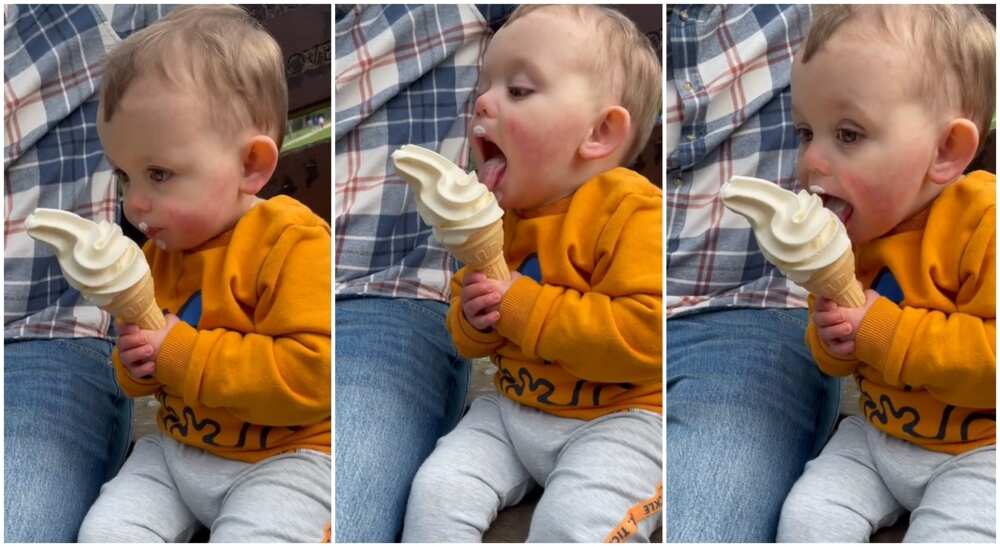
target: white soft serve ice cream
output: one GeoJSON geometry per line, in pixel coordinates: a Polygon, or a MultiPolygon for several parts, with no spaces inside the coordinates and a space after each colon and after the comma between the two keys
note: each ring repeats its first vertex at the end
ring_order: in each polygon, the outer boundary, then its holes
{"type": "Polygon", "coordinates": [[[99,306],[106,306],[114,295],[131,287],[150,270],[141,250],[135,242],[125,236],[119,226],[105,221],[95,223],[70,212],[55,209],[37,208],[24,222],[30,236],[53,247],[62,270],[69,284],[78,290],[89,300],[99,306]]]}
{"type": "Polygon", "coordinates": [[[821,198],[804,190],[796,193],[784,189],[769,181],[750,177],[733,177],[722,189],[722,200],[726,207],[743,216],[750,222],[759,246],[766,258],[796,283],[805,283],[817,271],[836,261],[851,245],[845,227],[835,213],[823,207],[821,198]]]}
{"type": "Polygon", "coordinates": [[[397,170],[417,195],[417,210],[423,220],[434,228],[435,237],[445,245],[455,246],[464,244],[471,235],[501,218],[504,212],[499,206],[494,195],[478,180],[475,172],[467,173],[446,158],[430,150],[414,145],[405,145],[391,155],[397,170]]]}

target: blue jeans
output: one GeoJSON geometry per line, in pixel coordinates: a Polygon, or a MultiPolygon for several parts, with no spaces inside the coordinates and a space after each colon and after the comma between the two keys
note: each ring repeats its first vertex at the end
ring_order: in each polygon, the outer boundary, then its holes
{"type": "Polygon", "coordinates": [[[4,344],[4,420],[5,428],[4,475],[5,542],[75,542],[80,524],[99,492],[101,485],[116,473],[124,460],[131,434],[131,403],[118,388],[110,361],[111,342],[99,339],[80,338],[15,341],[4,344]]]}
{"type": "Polygon", "coordinates": [[[667,320],[667,451],[666,520],[667,542],[773,542],[783,501],[808,460],[816,455],[828,438],[837,417],[839,382],[820,373],[803,339],[808,317],[804,309],[728,309],[702,312],[667,320]]]}
{"type": "Polygon", "coordinates": [[[462,413],[469,380],[469,366],[456,352],[445,326],[446,304],[421,300],[362,297],[336,300],[335,383],[335,491],[336,515],[335,538],[337,542],[398,542],[411,483],[419,467],[433,449],[437,439],[454,427],[462,413]]]}

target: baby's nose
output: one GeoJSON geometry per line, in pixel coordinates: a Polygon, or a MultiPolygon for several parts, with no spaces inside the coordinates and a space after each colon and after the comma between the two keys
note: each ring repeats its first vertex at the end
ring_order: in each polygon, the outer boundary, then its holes
{"type": "Polygon", "coordinates": [[[495,101],[491,92],[487,91],[479,96],[476,100],[475,105],[475,114],[480,117],[494,117],[496,113],[495,101]]]}

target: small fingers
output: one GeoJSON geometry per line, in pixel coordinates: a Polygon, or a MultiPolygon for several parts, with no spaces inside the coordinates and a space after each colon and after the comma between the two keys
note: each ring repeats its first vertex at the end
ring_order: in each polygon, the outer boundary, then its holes
{"type": "Polygon", "coordinates": [[[483,331],[487,330],[493,326],[499,319],[500,313],[495,311],[479,315],[470,319],[470,323],[477,329],[483,331]]]}
{"type": "Polygon", "coordinates": [[[463,280],[463,286],[473,285],[481,282],[487,279],[486,275],[481,272],[475,271],[467,273],[463,280]]]}
{"type": "Polygon", "coordinates": [[[834,354],[844,356],[853,354],[855,350],[855,344],[854,340],[838,339],[827,342],[828,349],[834,354]]]}
{"type": "Polygon", "coordinates": [[[813,322],[818,327],[823,328],[846,322],[842,312],[839,309],[834,311],[816,311],[813,315],[813,322]]]}
{"type": "Polygon", "coordinates": [[[468,315],[478,315],[489,308],[494,307],[499,304],[501,299],[499,294],[494,292],[489,292],[466,302],[463,308],[468,315]]]}
{"type": "Polygon", "coordinates": [[[823,327],[821,336],[827,340],[841,339],[849,336],[852,332],[851,324],[847,322],[842,322],[827,327],[823,327]]]}
{"type": "Polygon", "coordinates": [[[151,378],[155,370],[155,363],[152,361],[146,361],[136,365],[128,367],[129,375],[134,379],[138,380],[151,378]]]}
{"type": "Polygon", "coordinates": [[[834,300],[828,298],[822,297],[817,297],[815,303],[815,308],[817,312],[822,311],[830,311],[834,310],[838,308],[838,306],[834,300]]]}
{"type": "Polygon", "coordinates": [[[117,343],[118,347],[121,352],[133,349],[141,346],[148,345],[145,336],[141,333],[127,334],[119,336],[117,343]]]}
{"type": "Polygon", "coordinates": [[[152,346],[148,344],[144,344],[124,350],[120,349],[120,358],[123,364],[130,365],[134,363],[140,363],[148,359],[152,356],[153,352],[152,346]]]}

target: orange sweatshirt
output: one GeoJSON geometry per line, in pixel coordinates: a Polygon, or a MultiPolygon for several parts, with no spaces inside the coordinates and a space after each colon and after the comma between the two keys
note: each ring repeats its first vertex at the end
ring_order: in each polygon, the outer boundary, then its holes
{"type": "Polygon", "coordinates": [[[810,321],[806,338],[821,369],[834,377],[854,373],[861,391],[860,404],[864,415],[878,430],[934,451],[955,454],[995,443],[995,337],[995,175],[978,170],[946,188],[927,210],[902,224],[885,236],[855,249],[857,276],[868,289],[891,273],[902,295],[900,304],[881,295],[864,317],[857,332],[854,358],[840,359],[827,352],[810,321]]]}
{"type": "Polygon", "coordinates": [[[275,454],[304,447],[330,454],[331,432],[330,226],[295,199],[279,196],[255,205],[232,229],[187,252],[163,252],[148,242],[143,249],[151,268],[158,305],[196,325],[180,322],[169,331],[159,351],[154,380],[135,381],[125,372],[115,348],[113,358],[119,385],[131,397],[155,394],[162,404],[158,417],[159,429],[176,440],[227,459],[255,462],[275,454]]]}
{"type": "Polygon", "coordinates": [[[447,324],[459,353],[467,357],[491,356],[498,369],[494,382],[499,392],[521,404],[560,416],[587,420],[620,410],[637,409],[662,412],[662,193],[636,172],[618,167],[589,180],[572,195],[524,216],[508,211],[504,218],[504,253],[510,269],[527,274],[512,285],[500,304],[500,320],[490,332],[479,331],[467,322],[461,309],[460,293],[465,267],[453,278],[451,303],[447,324]]]}

